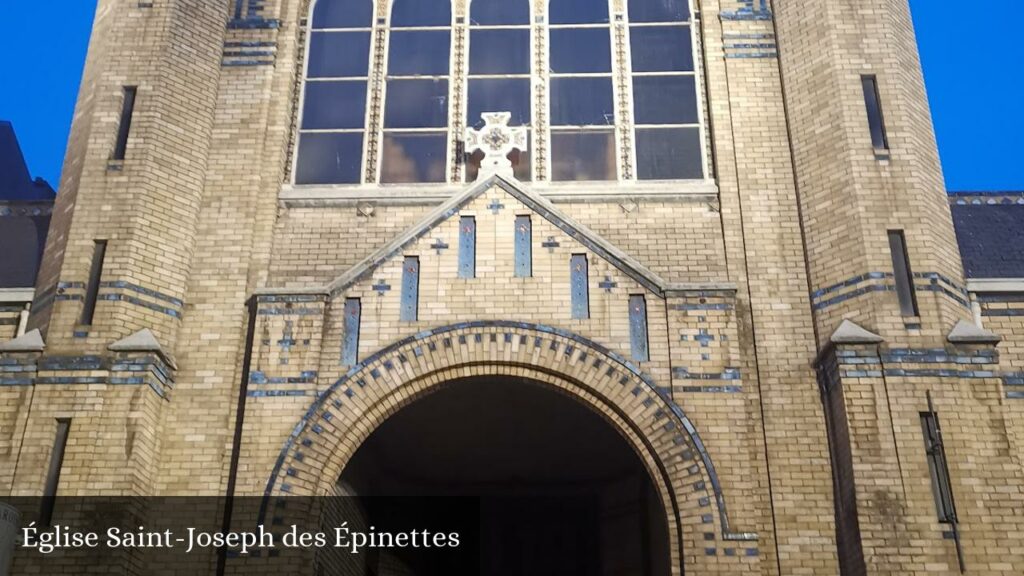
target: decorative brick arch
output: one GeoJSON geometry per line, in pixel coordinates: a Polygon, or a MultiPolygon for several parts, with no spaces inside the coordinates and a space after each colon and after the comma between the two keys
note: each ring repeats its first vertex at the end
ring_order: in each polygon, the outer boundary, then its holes
{"type": "Polygon", "coordinates": [[[681,408],[632,363],[598,343],[568,331],[543,325],[506,321],[481,321],[457,324],[422,332],[398,341],[356,365],[316,399],[285,442],[266,486],[261,521],[271,500],[278,497],[328,494],[347,464],[365,439],[390,416],[428,393],[442,389],[447,382],[473,376],[510,376],[530,379],[568,395],[597,412],[625,438],[643,462],[666,509],[674,564],[679,566],[684,546],[695,547],[710,534],[725,540],[756,540],[756,534],[731,532],[726,507],[714,465],[698,433],[681,408]]]}

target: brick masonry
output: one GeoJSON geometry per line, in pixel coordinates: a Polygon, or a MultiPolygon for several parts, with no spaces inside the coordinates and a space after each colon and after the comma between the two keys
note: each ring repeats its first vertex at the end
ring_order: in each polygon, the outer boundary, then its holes
{"type": "Polygon", "coordinates": [[[44,352],[0,352],[0,496],[41,493],[58,418],[73,419],[59,494],[221,495],[234,478],[236,494],[275,498],[329,492],[357,446],[388,416],[454,378],[475,375],[528,377],[560,391],[597,411],[635,447],[661,494],[671,532],[674,574],[959,574],[949,528],[936,520],[919,420],[927,390],[933,394],[944,428],[969,572],[1010,576],[1024,567],[1024,315],[1018,294],[980,298],[982,325],[1005,339],[998,346],[949,343],[945,335],[973,312],[952,230],[906,0],[879,0],[851,5],[820,0],[706,0],[694,7],[712,178],[704,182],[559,185],[495,179],[462,186],[460,168],[441,186],[306,189],[289,184],[309,1],[101,0],[30,326],[45,333],[44,352]],[[920,317],[900,317],[886,232],[905,230],[920,303],[920,317]],[[878,75],[891,146],[885,155],[871,150],[859,75],[878,75]],[[110,242],[94,323],[78,324],[95,239],[110,242]],[[110,161],[124,85],[140,87],[127,159],[110,161]],[[475,217],[474,277],[459,275],[460,217],[475,217]],[[880,344],[831,344],[828,337],[847,318],[882,338],[880,344]],[[516,274],[516,218],[531,220],[531,275],[516,274]],[[586,257],[587,314],[572,314],[572,257],[586,257]],[[163,350],[111,351],[110,344],[148,327],[163,350]],[[636,359],[638,326],[629,302],[640,295],[645,305],[646,355],[636,359]],[[416,275],[416,317],[403,318],[411,273],[416,275]],[[359,299],[358,322],[345,317],[351,299],[359,299]],[[244,415],[239,444],[234,441],[240,402],[244,415]]]}

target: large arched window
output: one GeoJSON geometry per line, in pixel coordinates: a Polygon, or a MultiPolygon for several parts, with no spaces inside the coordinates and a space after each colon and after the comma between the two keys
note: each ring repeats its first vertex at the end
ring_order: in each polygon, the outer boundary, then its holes
{"type": "Polygon", "coordinates": [[[557,181],[616,180],[615,104],[612,68],[611,36],[608,0],[550,0],[549,14],[550,70],[550,114],[552,179],[557,181]]]}
{"type": "Polygon", "coordinates": [[[385,183],[445,182],[447,169],[450,67],[451,51],[451,6],[449,0],[394,0],[390,24],[380,180],[385,183]]]}
{"type": "MultiPolygon", "coordinates": [[[[530,6],[529,0],[471,0],[467,111],[467,125],[479,128],[483,125],[481,115],[486,112],[512,112],[510,126],[530,126],[532,121],[531,104],[531,53],[530,6]]],[[[531,180],[530,153],[515,151],[510,156],[518,179],[524,181],[531,180]]],[[[467,165],[467,181],[475,180],[483,155],[481,151],[469,158],[467,165]]]]}
{"type": "Polygon", "coordinates": [[[370,42],[373,6],[371,0],[319,0],[313,12],[306,72],[306,77],[295,180],[299,184],[359,183],[361,179],[370,55],[370,42]]]}
{"type": "Polygon", "coordinates": [[[643,180],[696,179],[703,178],[703,142],[700,131],[699,106],[688,0],[629,0],[628,9],[633,91],[633,110],[635,129],[637,178],[643,180]]]}

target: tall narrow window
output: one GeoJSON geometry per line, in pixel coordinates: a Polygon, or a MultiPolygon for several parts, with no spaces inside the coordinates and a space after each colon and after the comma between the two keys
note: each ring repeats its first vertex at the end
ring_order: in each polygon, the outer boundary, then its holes
{"type": "Polygon", "coordinates": [[[629,0],[628,7],[633,90],[633,112],[636,129],[636,176],[642,180],[703,179],[703,145],[700,131],[699,108],[688,0],[629,0]]]}
{"type": "Polygon", "coordinates": [[[131,86],[125,86],[123,90],[122,110],[118,130],[117,137],[112,157],[113,160],[124,160],[126,154],[128,141],[130,133],[137,92],[137,87],[131,86]]]}
{"type": "Polygon", "coordinates": [[[361,320],[361,300],[358,298],[346,298],[344,306],[344,328],[341,364],[347,366],[354,366],[358,361],[358,354],[361,320]]]}
{"type": "Polygon", "coordinates": [[[370,51],[373,3],[368,0],[319,0],[313,13],[310,36],[295,182],[299,184],[328,184],[357,183],[361,182],[370,51]]]}
{"type": "Polygon", "coordinates": [[[515,277],[532,277],[532,223],[530,215],[518,215],[515,221],[515,277]]]}
{"type": "Polygon", "coordinates": [[[103,268],[107,244],[107,240],[96,240],[94,243],[94,249],[90,271],[80,319],[80,324],[85,325],[92,325],[95,311],[103,268]]]}
{"type": "Polygon", "coordinates": [[[649,349],[648,322],[647,317],[646,301],[644,295],[631,295],[629,299],[629,317],[632,359],[641,362],[645,362],[650,360],[649,349]]]}
{"type": "Polygon", "coordinates": [[[402,275],[400,320],[407,322],[414,322],[418,320],[418,297],[420,270],[420,265],[419,258],[414,256],[408,256],[404,259],[402,275]]]}
{"type": "Polygon", "coordinates": [[[862,84],[870,132],[873,146],[875,150],[882,151],[888,150],[889,146],[885,126],[879,89],[876,76],[872,75],[862,76],[862,84]]]}
{"type": "Polygon", "coordinates": [[[919,312],[917,299],[913,281],[913,275],[903,230],[888,231],[889,242],[894,272],[895,286],[900,305],[902,316],[918,316],[919,312]]]}
{"type": "Polygon", "coordinates": [[[615,112],[608,3],[601,0],[551,0],[549,17],[550,59],[550,113],[552,178],[557,181],[584,181],[615,180],[617,176],[617,160],[615,138],[615,112]]]}
{"type": "Polygon", "coordinates": [[[937,412],[925,412],[920,415],[931,479],[932,489],[939,521],[945,523],[951,523],[956,521],[956,514],[948,467],[937,412]]]}
{"type": "MultiPolygon", "coordinates": [[[[480,129],[483,125],[481,115],[486,112],[511,112],[510,126],[531,126],[531,57],[530,4],[528,0],[473,0],[471,4],[470,25],[467,125],[480,129]]],[[[509,157],[513,164],[516,178],[522,181],[530,181],[530,152],[513,151],[509,157]]],[[[478,151],[467,160],[467,181],[475,181],[484,155],[482,151],[478,151]]]]}
{"type": "Polygon", "coordinates": [[[380,181],[384,183],[437,183],[446,181],[448,142],[449,86],[451,43],[451,5],[449,0],[395,0],[391,16],[380,181]]]}
{"type": "Polygon", "coordinates": [[[462,216],[460,220],[458,274],[459,277],[468,279],[475,278],[476,250],[476,224],[475,217],[471,216],[462,216]]]}
{"type": "Polygon", "coordinates": [[[66,447],[70,429],[71,419],[58,419],[56,433],[43,492],[40,517],[42,525],[49,526],[52,519],[66,447]]]}
{"type": "Polygon", "coordinates": [[[587,256],[584,254],[574,254],[571,258],[570,278],[571,300],[571,311],[573,319],[590,319],[589,304],[589,270],[587,256]]]}

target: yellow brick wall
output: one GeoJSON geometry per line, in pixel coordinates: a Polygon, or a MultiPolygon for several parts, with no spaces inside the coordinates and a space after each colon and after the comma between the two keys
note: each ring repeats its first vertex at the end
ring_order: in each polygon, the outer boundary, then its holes
{"type": "MultiPolygon", "coordinates": [[[[477,218],[477,278],[457,279],[458,214],[402,247],[367,275],[332,292],[326,286],[415,224],[462,187],[319,190],[319,197],[287,183],[294,145],[307,0],[268,0],[261,15],[275,26],[230,27],[227,6],[199,0],[101,0],[32,320],[46,334],[45,352],[0,353],[0,413],[0,495],[40,493],[58,418],[73,418],[60,494],[224,494],[230,481],[232,453],[238,450],[237,494],[256,495],[281,484],[276,464],[290,436],[321,392],[356,407],[329,429],[338,452],[324,451],[295,487],[310,493],[331,485],[349,455],[376,424],[445,379],[488,371],[543,380],[601,411],[636,446],[660,446],[643,457],[651,469],[675,449],[691,451],[685,464],[667,464],[662,491],[678,495],[684,547],[673,551],[677,574],[835,575],[839,572],[829,437],[814,364],[840,319],[850,318],[887,338],[882,349],[974,354],[950,348],[944,338],[957,319],[970,317],[957,255],[905,0],[874,0],[854,6],[822,0],[776,0],[772,18],[745,16],[738,0],[700,2],[700,71],[713,179],[703,183],[602,186],[599,195],[526,185],[564,213],[676,288],[654,289],[516,198],[496,186],[456,211],[477,218]],[[921,318],[902,319],[892,291],[849,296],[851,277],[892,270],[885,231],[905,228],[918,281],[921,318]],[[386,369],[384,355],[359,370],[385,374],[350,398],[334,388],[353,367],[341,365],[344,298],[362,298],[360,361],[381,352],[406,354],[411,366],[386,369]],[[859,77],[863,72],[879,75],[892,151],[888,160],[876,159],[869,146],[859,77]],[[95,238],[111,241],[94,327],[77,325],[95,238]],[[411,324],[398,319],[403,255],[421,257],[420,318],[411,324]],[[109,162],[125,84],[141,87],[126,162],[109,162]],[[632,293],[646,296],[651,360],[631,363],[628,300],[632,293]],[[570,317],[569,257],[588,253],[591,318],[570,317]],[[512,265],[514,215],[533,216],[533,278],[514,278],[512,265]],[[457,350],[446,352],[441,333],[430,336],[441,352],[420,358],[403,338],[478,320],[490,322],[488,329],[452,328],[457,350]],[[111,352],[108,345],[143,328],[152,329],[167,355],[111,352]],[[694,439],[664,425],[656,411],[665,398],[684,412],[708,459],[698,458],[694,439]],[[224,53],[258,41],[269,65],[242,65],[224,53]],[[581,359],[608,358],[630,387],[581,359]],[[542,338],[544,347],[504,340],[505,333],[542,338]],[[239,446],[234,441],[240,400],[245,418],[239,446]],[[254,311],[251,356],[246,348],[250,311],[254,311]],[[450,246],[439,254],[429,246],[440,238],[450,246]]],[[[842,395],[824,399],[834,410],[832,454],[850,455],[853,477],[841,479],[857,509],[869,574],[955,573],[955,557],[934,518],[919,422],[924,390],[933,390],[945,428],[971,574],[1019,573],[1024,400],[1011,401],[998,374],[1024,372],[1024,337],[1018,317],[989,315],[984,323],[1005,338],[992,376],[842,376],[842,395]]],[[[966,369],[909,355],[896,370],[966,369]]]]}

